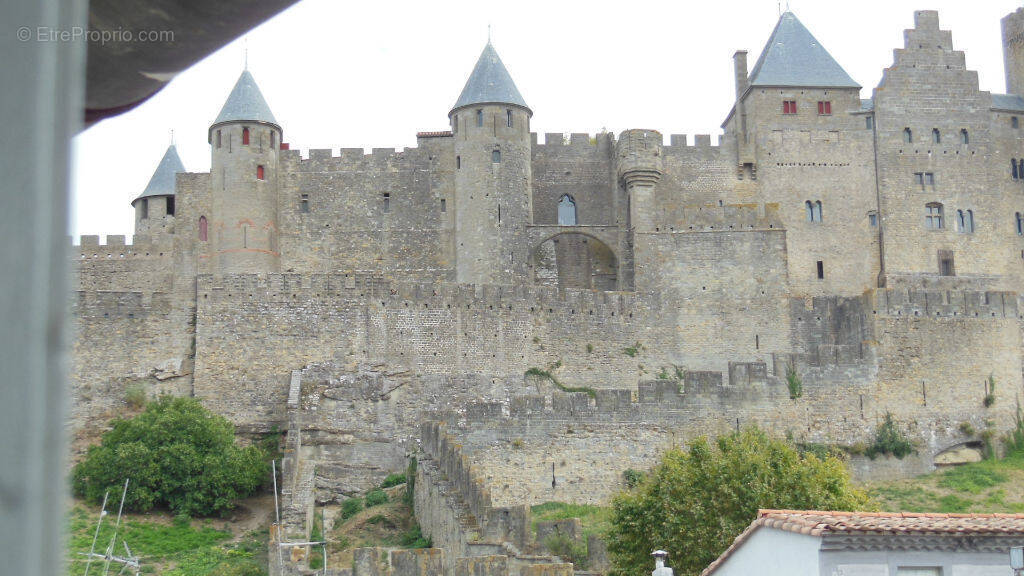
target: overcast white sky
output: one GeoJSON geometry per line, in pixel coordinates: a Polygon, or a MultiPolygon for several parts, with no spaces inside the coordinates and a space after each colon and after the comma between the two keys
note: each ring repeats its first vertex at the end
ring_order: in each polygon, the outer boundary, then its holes
{"type": "MultiPolygon", "coordinates": [[[[132,234],[133,214],[129,202],[143,190],[174,132],[179,153],[189,172],[209,170],[210,154],[206,134],[243,67],[243,42],[248,48],[249,67],[293,149],[360,147],[413,147],[416,131],[447,130],[447,116],[486,41],[488,24],[492,25],[493,42],[534,115],[531,127],[536,133],[620,131],[629,128],[654,128],[666,134],[716,134],[733,101],[732,53],[748,49],[751,68],[778,19],[777,0],[645,1],[380,2],[347,3],[334,0],[305,0],[185,71],[156,96],[133,111],[90,128],[75,139],[71,234],[132,234]]],[[[1005,93],[999,19],[1022,5],[1021,0],[862,0],[856,3],[791,0],[792,11],[863,88],[862,97],[868,97],[892,59],[892,49],[903,46],[903,30],[912,27],[915,9],[939,9],[942,29],[952,29],[955,49],[966,51],[968,68],[979,71],[981,89],[1005,93]]]]}

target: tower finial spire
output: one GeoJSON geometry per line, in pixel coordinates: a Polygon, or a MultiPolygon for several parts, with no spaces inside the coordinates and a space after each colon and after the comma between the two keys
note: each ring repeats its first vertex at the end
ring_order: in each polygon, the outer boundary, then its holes
{"type": "Polygon", "coordinates": [[[172,128],[170,131],[170,145],[173,146],[175,145],[174,131],[172,128]]]}
{"type": "Polygon", "coordinates": [[[487,40],[489,45],[491,42],[491,25],[492,24],[488,23],[488,36],[487,40]]]}
{"type": "Polygon", "coordinates": [[[248,57],[247,36],[243,40],[243,50],[244,60],[243,67],[244,65],[244,70],[248,70],[248,57]]]}

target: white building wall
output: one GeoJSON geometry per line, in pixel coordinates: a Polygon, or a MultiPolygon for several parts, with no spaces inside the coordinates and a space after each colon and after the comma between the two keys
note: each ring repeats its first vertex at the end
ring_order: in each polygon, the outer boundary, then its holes
{"type": "Polygon", "coordinates": [[[758,529],[715,571],[714,576],[750,576],[754,573],[758,576],[822,576],[819,572],[819,556],[820,538],[788,532],[763,527],[758,529]]]}

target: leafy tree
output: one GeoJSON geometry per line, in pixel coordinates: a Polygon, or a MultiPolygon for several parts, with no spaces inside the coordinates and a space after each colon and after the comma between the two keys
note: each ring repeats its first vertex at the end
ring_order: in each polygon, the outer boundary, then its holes
{"type": "Polygon", "coordinates": [[[101,503],[105,491],[110,490],[111,498],[118,499],[125,478],[130,476],[131,481],[125,501],[125,509],[135,511],[147,511],[157,506],[164,506],[176,513],[197,516],[220,514],[232,508],[235,500],[252,494],[269,476],[269,467],[265,450],[255,446],[244,448],[236,446],[233,425],[224,418],[210,412],[194,399],[165,396],[150,404],[135,418],[114,420],[112,429],[104,435],[100,445],[90,447],[84,460],[74,467],[72,477],[73,493],[93,503],[101,503]]]}
{"type": "Polygon", "coordinates": [[[616,576],[646,575],[650,570],[652,549],[669,550],[672,565],[680,576],[697,574],[727,548],[736,536],[750,524],[759,508],[794,509],[861,510],[870,505],[866,495],[852,486],[843,463],[833,456],[822,460],[811,454],[802,455],[787,441],[772,438],[756,427],[718,438],[713,444],[705,438],[696,439],[687,451],[672,449],[664,454],[659,465],[650,471],[637,489],[619,494],[614,499],[608,546],[616,576]]]}

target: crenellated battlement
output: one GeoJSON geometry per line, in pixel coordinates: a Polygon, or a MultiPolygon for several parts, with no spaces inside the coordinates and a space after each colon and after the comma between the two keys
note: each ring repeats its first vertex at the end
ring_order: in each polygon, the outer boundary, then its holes
{"type": "Polygon", "coordinates": [[[72,257],[82,260],[106,258],[106,259],[121,258],[152,257],[170,257],[172,247],[168,244],[155,244],[148,235],[137,234],[133,238],[133,244],[126,243],[126,235],[106,235],[106,242],[100,242],[99,235],[81,235],[76,245],[72,239],[68,239],[72,249],[72,257]]]}
{"type": "Polygon", "coordinates": [[[373,148],[368,151],[362,148],[320,149],[308,149],[304,157],[300,150],[282,151],[282,160],[291,166],[292,170],[304,172],[369,171],[392,168],[401,168],[413,162],[418,162],[426,159],[424,147],[407,147],[400,150],[393,148],[373,148]]]}
{"type": "Polygon", "coordinates": [[[917,317],[944,318],[957,317],[969,319],[1015,319],[1020,318],[1018,303],[1019,297],[1017,293],[1012,292],[952,290],[944,291],[933,291],[906,289],[878,289],[867,294],[873,314],[895,317],[912,318],[917,317]]]}

